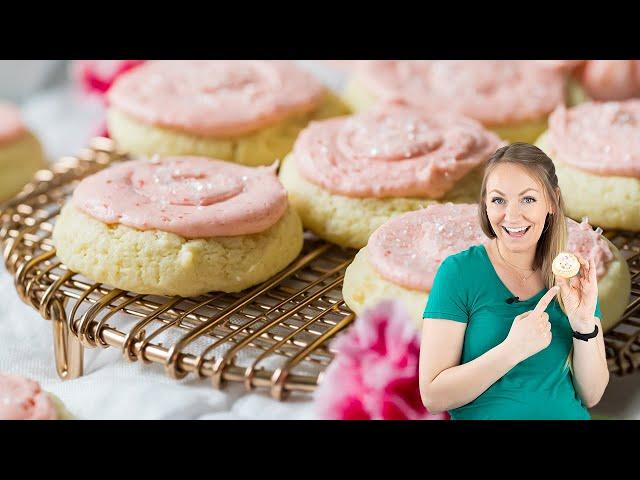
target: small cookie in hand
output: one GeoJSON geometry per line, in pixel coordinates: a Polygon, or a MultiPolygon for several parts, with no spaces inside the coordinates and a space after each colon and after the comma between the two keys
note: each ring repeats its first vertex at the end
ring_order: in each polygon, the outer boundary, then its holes
{"type": "Polygon", "coordinates": [[[570,278],[576,276],[580,269],[580,263],[577,257],[571,253],[565,252],[561,252],[554,260],[552,264],[552,271],[556,276],[560,276],[566,278],[570,278]]]}

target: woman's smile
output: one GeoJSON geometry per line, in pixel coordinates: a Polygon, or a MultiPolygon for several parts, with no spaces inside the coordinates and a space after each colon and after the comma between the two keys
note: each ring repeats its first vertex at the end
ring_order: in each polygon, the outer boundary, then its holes
{"type": "Polygon", "coordinates": [[[519,239],[525,237],[531,229],[531,225],[515,227],[513,227],[502,225],[503,229],[510,238],[519,239]]]}

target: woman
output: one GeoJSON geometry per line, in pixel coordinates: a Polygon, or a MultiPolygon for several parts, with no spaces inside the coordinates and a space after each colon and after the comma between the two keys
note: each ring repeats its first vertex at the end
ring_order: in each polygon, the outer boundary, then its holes
{"type": "Polygon", "coordinates": [[[449,411],[452,419],[591,419],[588,410],[599,402],[609,378],[600,319],[595,262],[578,256],[581,266],[579,275],[569,280],[553,276],[551,262],[565,247],[567,233],[563,202],[552,160],[534,145],[515,143],[498,150],[488,162],[482,185],[479,216],[483,231],[491,240],[446,258],[438,269],[425,309],[420,358],[420,390],[423,402],[431,413],[449,411]]]}

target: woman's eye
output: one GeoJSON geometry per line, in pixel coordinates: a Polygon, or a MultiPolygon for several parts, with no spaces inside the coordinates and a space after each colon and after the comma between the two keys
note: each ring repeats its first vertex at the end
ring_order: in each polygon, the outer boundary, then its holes
{"type": "Polygon", "coordinates": [[[537,200],[533,197],[526,197],[522,200],[526,203],[533,203],[537,200]]]}
{"type": "Polygon", "coordinates": [[[503,201],[505,200],[499,197],[495,197],[490,201],[493,203],[501,205],[503,201]]]}

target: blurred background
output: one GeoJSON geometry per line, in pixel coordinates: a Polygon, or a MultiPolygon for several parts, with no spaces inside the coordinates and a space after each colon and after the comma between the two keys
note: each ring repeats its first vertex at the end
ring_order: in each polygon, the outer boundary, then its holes
{"type": "Polygon", "coordinates": [[[95,134],[103,116],[103,108],[101,100],[83,94],[72,82],[71,68],[72,62],[65,60],[1,60],[0,65],[0,100],[13,102],[21,108],[23,118],[28,127],[39,137],[50,160],[73,154],[86,145],[88,139],[95,134]]]}
{"type": "MultiPolygon", "coordinates": [[[[104,109],[101,99],[96,96],[89,95],[80,88],[77,67],[72,60],[0,60],[0,100],[9,101],[18,105],[21,109],[25,123],[40,139],[50,160],[54,160],[62,156],[76,154],[78,150],[85,146],[91,137],[102,133],[104,109]]],[[[296,62],[315,73],[332,88],[340,88],[344,72],[337,68],[333,68],[320,62],[304,60],[296,62]]]]}

